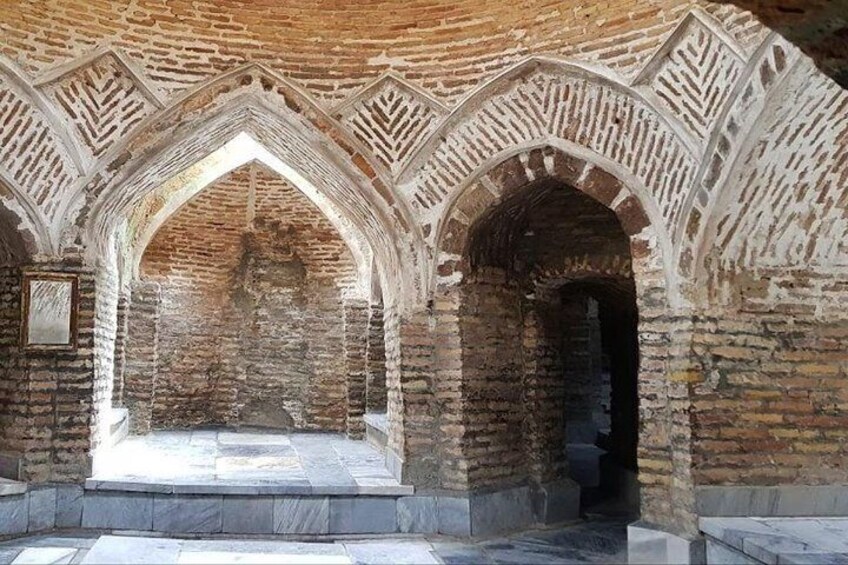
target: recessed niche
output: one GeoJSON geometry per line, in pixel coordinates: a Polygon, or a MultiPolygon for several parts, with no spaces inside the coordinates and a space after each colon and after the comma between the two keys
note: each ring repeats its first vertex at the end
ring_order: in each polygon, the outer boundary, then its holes
{"type": "Polygon", "coordinates": [[[77,336],[78,276],[59,273],[24,274],[22,284],[23,299],[22,304],[23,311],[22,322],[22,346],[27,349],[72,349],[76,347],[77,336]]]}

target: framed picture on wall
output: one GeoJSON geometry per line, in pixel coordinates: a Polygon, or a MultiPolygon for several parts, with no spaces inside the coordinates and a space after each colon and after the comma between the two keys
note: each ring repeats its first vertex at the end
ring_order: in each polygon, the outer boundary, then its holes
{"type": "Polygon", "coordinates": [[[56,349],[71,350],[77,348],[78,276],[73,274],[59,273],[26,273],[22,279],[22,319],[21,344],[24,349],[56,349]]]}

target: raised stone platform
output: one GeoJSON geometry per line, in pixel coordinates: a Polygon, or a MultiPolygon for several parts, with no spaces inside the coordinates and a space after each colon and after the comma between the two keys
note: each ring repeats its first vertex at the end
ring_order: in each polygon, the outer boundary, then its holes
{"type": "Polygon", "coordinates": [[[164,534],[238,534],[315,536],[361,534],[443,534],[455,536],[485,536],[524,530],[536,524],[553,524],[575,519],[578,515],[580,487],[569,480],[541,485],[516,485],[486,492],[416,492],[413,486],[399,484],[384,465],[384,455],[364,441],[353,441],[336,434],[295,434],[237,433],[221,430],[158,432],[146,436],[130,437],[97,460],[96,474],[82,485],[41,485],[0,498],[0,536],[39,532],[59,528],[78,528],[113,531],[140,531],[164,534]]]}
{"type": "Polygon", "coordinates": [[[751,516],[768,517],[784,517],[821,516],[843,517],[848,516],[848,485],[784,485],[780,486],[702,486],[696,488],[696,507],[698,515],[704,517],[747,517],[751,516]]]}
{"type": "Polygon", "coordinates": [[[759,518],[713,517],[700,519],[699,525],[706,538],[706,560],[708,564],[810,564],[848,564],[848,518],[759,518]]]}
{"type": "Polygon", "coordinates": [[[393,496],[412,495],[413,487],[399,484],[385,466],[384,455],[363,441],[350,440],[339,434],[305,434],[240,433],[220,430],[154,432],[145,436],[131,436],[97,459],[94,476],[86,482],[86,490],[141,492],[162,494],[273,495],[348,495],[393,496]]]}

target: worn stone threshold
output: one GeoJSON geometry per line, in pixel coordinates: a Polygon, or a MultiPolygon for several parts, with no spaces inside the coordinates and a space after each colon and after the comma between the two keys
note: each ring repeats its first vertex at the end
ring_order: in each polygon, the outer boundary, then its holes
{"type": "Polygon", "coordinates": [[[212,482],[200,481],[196,482],[184,481],[110,480],[91,478],[85,481],[85,489],[92,491],[115,491],[166,494],[256,495],[342,496],[354,496],[358,495],[395,497],[400,496],[408,496],[414,494],[414,487],[410,485],[328,485],[262,481],[243,481],[223,482],[219,480],[212,482]]]}
{"type": "Polygon", "coordinates": [[[28,487],[27,483],[8,479],[0,478],[0,496],[9,496],[22,494],[26,492],[28,487]]]}
{"type": "Polygon", "coordinates": [[[707,539],[707,563],[826,564],[848,564],[848,518],[817,517],[801,518],[708,517],[699,519],[700,528],[707,539]]]}

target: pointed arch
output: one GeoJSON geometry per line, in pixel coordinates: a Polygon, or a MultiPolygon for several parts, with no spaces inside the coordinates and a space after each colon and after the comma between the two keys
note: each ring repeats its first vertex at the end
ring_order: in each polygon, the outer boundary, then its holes
{"type": "Polygon", "coordinates": [[[707,226],[736,165],[749,141],[749,137],[756,134],[761,119],[775,94],[780,92],[786,80],[796,72],[799,64],[799,53],[786,40],[772,32],[762,43],[751,57],[733,89],[732,95],[718,116],[717,121],[707,145],[691,191],[684,202],[683,211],[673,233],[677,268],[683,278],[694,277],[700,260],[697,256],[701,253],[707,226]]]}
{"type": "Polygon", "coordinates": [[[514,148],[526,148],[557,140],[565,141],[615,163],[646,188],[667,225],[673,224],[696,171],[698,162],[696,142],[675,117],[658,109],[651,92],[634,90],[607,70],[534,57],[501,75],[469,96],[434,133],[399,176],[399,190],[422,215],[426,224],[431,224],[440,214],[451,194],[457,191],[473,172],[493,164],[498,156],[514,148]]]}
{"type": "MultiPolygon", "coordinates": [[[[0,170],[0,210],[5,224],[16,230],[19,237],[19,242],[11,245],[18,248],[24,255],[30,257],[41,254],[51,255],[57,250],[51,237],[50,231],[38,205],[23,191],[19,188],[13,179],[0,170]]],[[[11,239],[17,241],[17,237],[11,239]]]]}
{"type": "Polygon", "coordinates": [[[250,65],[220,77],[180,99],[165,111],[149,119],[130,140],[110,151],[100,169],[83,184],[62,215],[64,222],[55,228],[63,233],[63,240],[99,245],[143,196],[207,156],[240,133],[247,133],[277,159],[302,176],[370,246],[378,256],[385,287],[407,292],[414,297],[418,292],[414,274],[424,255],[422,239],[406,208],[371,165],[356,141],[351,139],[304,94],[260,65],[250,65]]]}
{"type": "Polygon", "coordinates": [[[460,282],[468,267],[465,263],[471,228],[493,205],[519,193],[526,187],[537,181],[551,179],[575,188],[612,210],[618,218],[626,235],[630,238],[631,250],[637,281],[641,273],[655,279],[657,273],[662,273],[660,284],[667,294],[670,304],[676,302],[674,294],[675,282],[670,256],[671,247],[661,223],[659,213],[647,198],[643,190],[633,189],[630,184],[610,162],[602,164],[571,148],[541,143],[537,147],[520,149],[498,157],[497,164],[478,171],[448,204],[435,232],[436,263],[432,288],[444,284],[452,285],[460,282]]]}
{"type": "Polygon", "coordinates": [[[358,289],[363,296],[367,296],[372,265],[372,252],[366,241],[362,241],[356,231],[317,191],[313,185],[277,158],[246,133],[241,133],[232,140],[154,190],[144,198],[148,205],[141,209],[136,209],[129,222],[129,236],[130,264],[126,266],[136,276],[143,255],[148,245],[162,226],[188,202],[208,187],[248,163],[255,162],[263,165],[302,191],[334,226],[353,256],[357,266],[358,279],[363,286],[358,289]]]}

